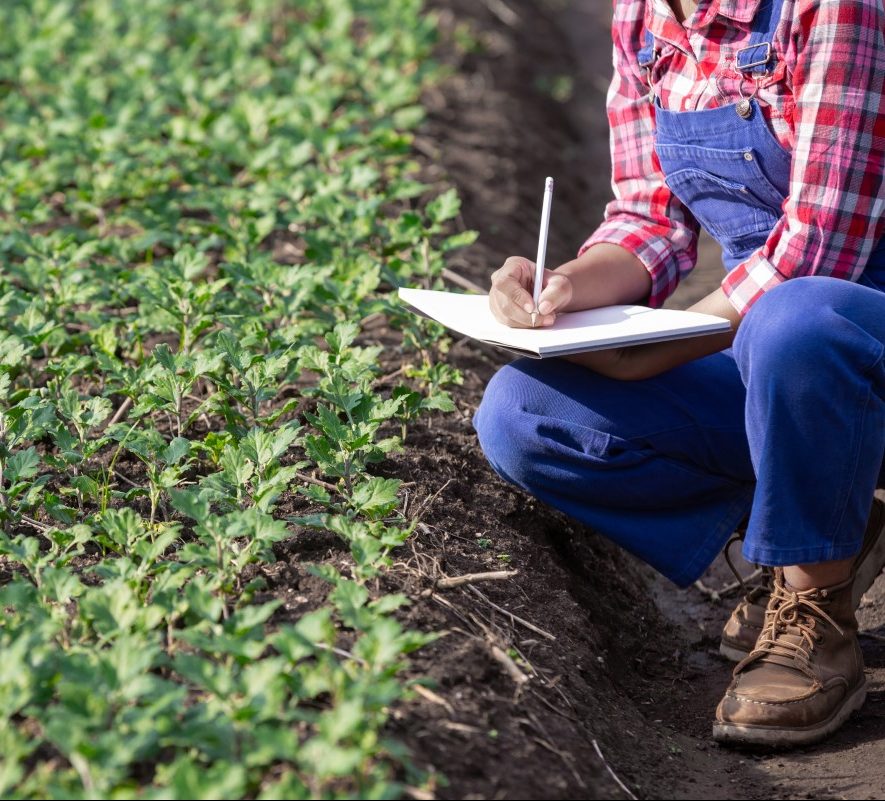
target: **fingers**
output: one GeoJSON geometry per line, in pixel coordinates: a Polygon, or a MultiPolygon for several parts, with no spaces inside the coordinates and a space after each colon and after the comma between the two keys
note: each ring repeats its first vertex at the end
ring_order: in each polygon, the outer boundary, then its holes
{"type": "MultiPolygon", "coordinates": [[[[533,327],[532,313],[534,309],[534,302],[532,293],[535,265],[530,260],[520,257],[511,257],[506,260],[503,266],[492,275],[492,285],[489,296],[490,307],[496,319],[503,324],[513,327],[533,327]]],[[[536,315],[534,326],[551,325],[556,316],[551,314],[536,315]]]]}
{"type": "Polygon", "coordinates": [[[565,276],[553,271],[545,270],[544,287],[539,299],[538,310],[543,315],[555,314],[564,310],[572,298],[572,282],[565,276]]]}
{"type": "Polygon", "coordinates": [[[529,260],[521,257],[510,257],[505,262],[503,266],[491,275],[492,291],[501,290],[513,294],[513,301],[524,307],[526,303],[533,304],[533,300],[531,295],[534,279],[535,264],[529,260]]]}
{"type": "MultiPolygon", "coordinates": [[[[505,293],[492,291],[489,296],[490,307],[493,314],[498,321],[511,327],[524,328],[532,328],[532,314],[526,311],[524,306],[519,305],[519,301],[515,302],[505,293]]],[[[542,324],[541,318],[537,316],[536,325],[542,324]]]]}
{"type": "Polygon", "coordinates": [[[498,321],[513,327],[532,327],[531,315],[534,305],[531,291],[534,273],[534,264],[526,258],[512,257],[507,259],[502,267],[493,273],[489,299],[491,310],[498,321]]]}

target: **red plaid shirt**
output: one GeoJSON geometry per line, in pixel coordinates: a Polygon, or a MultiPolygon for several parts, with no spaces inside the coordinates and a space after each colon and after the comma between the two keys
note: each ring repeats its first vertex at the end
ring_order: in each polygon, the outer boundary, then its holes
{"type": "MultiPolygon", "coordinates": [[[[725,277],[721,285],[736,309],[743,315],[765,291],[789,278],[805,275],[826,275],[857,281],[873,247],[885,231],[885,190],[883,184],[885,43],[883,0],[784,0],[782,18],[773,42],[778,64],[772,74],[764,76],[757,97],[775,135],[793,155],[789,193],[782,207],[782,215],[762,247],[725,277]]],[[[666,0],[614,0],[613,32],[615,73],[607,99],[615,199],[608,204],[604,222],[580,249],[601,242],[617,243],[637,255],[653,277],[650,305],[659,306],[675,289],[681,277],[695,266],[699,225],[667,187],[653,145],[653,109],[647,100],[648,86],[636,59],[647,29],[653,33],[660,53],[654,73],[655,90],[663,107],[672,110],[695,110],[731,103],[753,91],[753,80],[742,81],[733,68],[734,52],[749,43],[750,25],[761,0],[700,0],[696,12],[681,25],[666,0]]]]}

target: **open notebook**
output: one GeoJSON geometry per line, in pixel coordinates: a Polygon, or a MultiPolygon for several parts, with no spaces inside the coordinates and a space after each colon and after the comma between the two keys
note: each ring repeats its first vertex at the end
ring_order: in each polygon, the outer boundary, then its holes
{"type": "Polygon", "coordinates": [[[399,288],[399,298],[414,311],[435,320],[455,332],[534,358],[554,357],[620,346],[683,338],[726,331],[730,328],[730,322],[724,318],[693,312],[668,309],[652,309],[642,306],[624,305],[560,314],[552,326],[538,329],[516,329],[504,325],[495,320],[489,308],[487,295],[469,295],[439,291],[399,288]]]}

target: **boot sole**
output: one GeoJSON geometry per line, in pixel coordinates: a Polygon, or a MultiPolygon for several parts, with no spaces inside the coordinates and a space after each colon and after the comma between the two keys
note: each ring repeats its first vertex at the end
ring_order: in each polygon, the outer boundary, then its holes
{"type": "Polygon", "coordinates": [[[843,725],[852,714],[863,706],[866,698],[866,680],[861,684],[836,711],[830,719],[814,726],[802,728],[779,728],[715,722],[713,726],[713,737],[716,741],[733,745],[754,745],[775,748],[789,748],[810,745],[825,739],[843,725]]]}

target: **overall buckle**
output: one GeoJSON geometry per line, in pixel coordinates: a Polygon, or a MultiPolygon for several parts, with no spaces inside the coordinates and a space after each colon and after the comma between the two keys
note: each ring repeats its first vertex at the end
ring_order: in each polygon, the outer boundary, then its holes
{"type": "Polygon", "coordinates": [[[771,59],[772,51],[772,47],[770,42],[762,42],[744,47],[736,51],[735,56],[735,68],[741,72],[749,71],[757,67],[767,65],[771,59]],[[759,48],[764,48],[764,56],[747,64],[740,64],[740,55],[745,52],[758,49],[759,48]]]}

